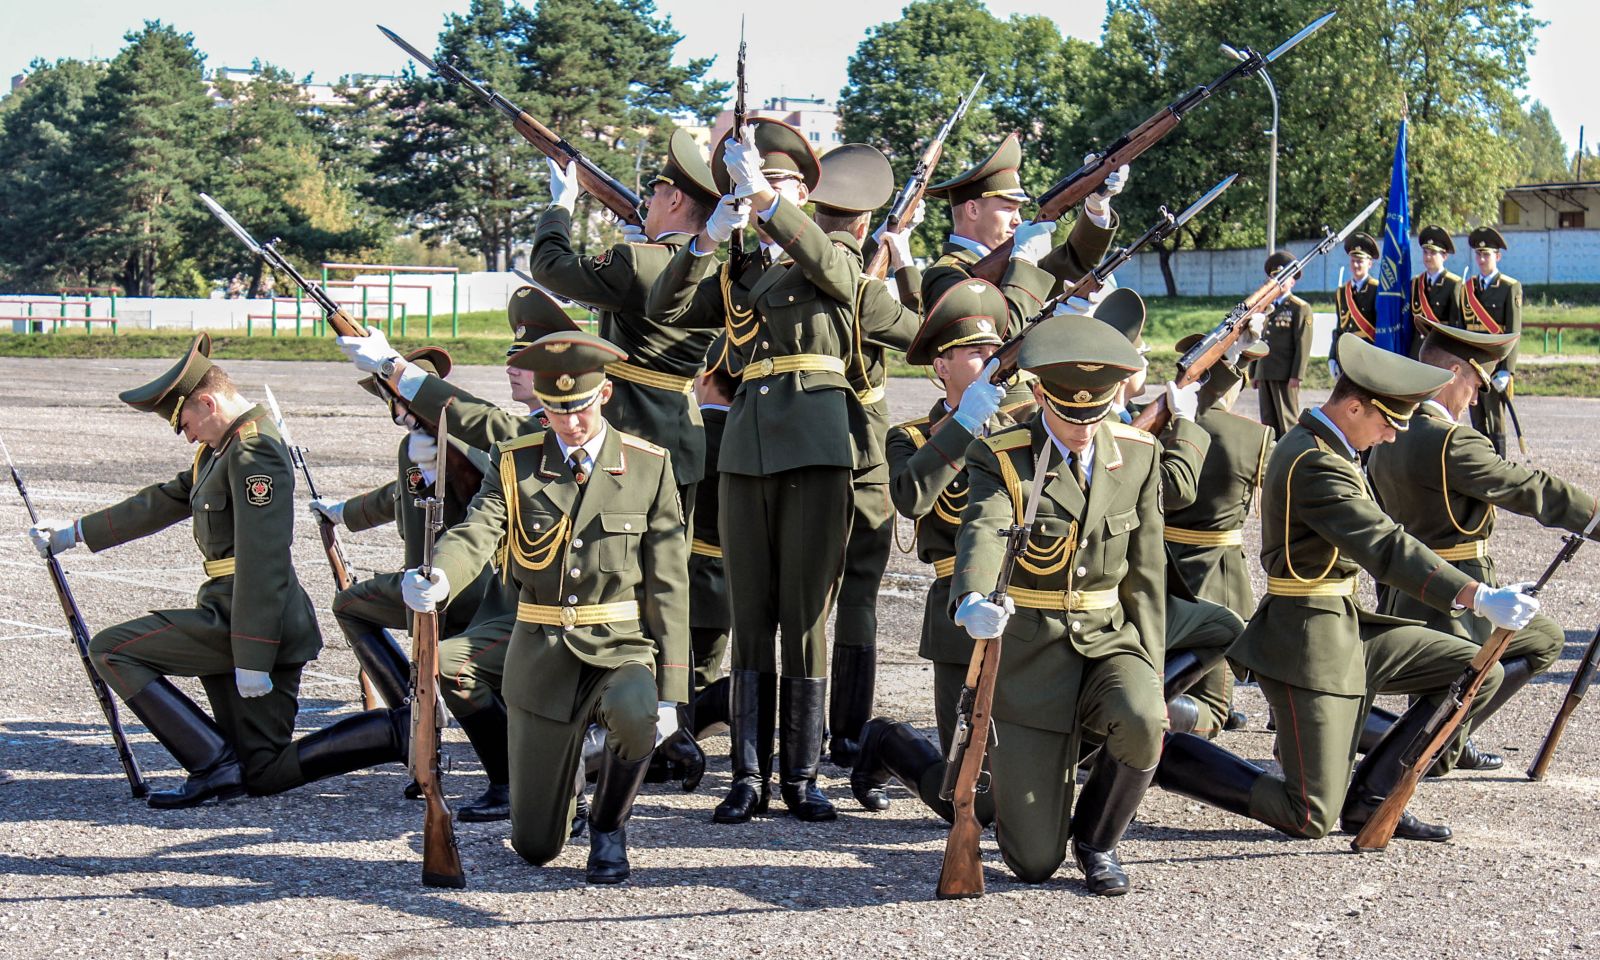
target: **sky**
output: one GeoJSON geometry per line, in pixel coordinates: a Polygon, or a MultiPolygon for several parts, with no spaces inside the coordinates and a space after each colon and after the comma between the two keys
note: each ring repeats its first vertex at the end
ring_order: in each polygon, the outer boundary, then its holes
{"type": "MultiPolygon", "coordinates": [[[[0,40],[0,91],[34,59],[110,57],[121,47],[123,34],[147,19],[160,19],[193,34],[210,67],[248,67],[255,58],[274,63],[296,75],[331,81],[346,73],[397,74],[408,60],[372,26],[379,21],[429,53],[446,14],[466,10],[469,0],[342,0],[336,3],[283,0],[265,3],[254,0],[143,0],[136,4],[109,5],[100,0],[51,0],[44,2],[9,4],[0,40]]],[[[791,40],[794,7],[780,4],[748,5],[746,31],[753,57],[748,70],[752,99],[781,95],[835,97],[845,81],[846,62],[869,27],[898,16],[904,0],[808,0],[804,6],[813,23],[827,24],[826,29],[810,31],[802,44],[791,40]]],[[[1579,125],[1589,127],[1588,144],[1600,139],[1600,102],[1590,95],[1592,38],[1600,33],[1600,5],[1591,0],[1533,0],[1533,13],[1546,22],[1530,67],[1529,97],[1547,105],[1570,149],[1576,145],[1579,125]]],[[[719,55],[712,77],[731,81],[738,38],[738,5],[714,0],[656,0],[685,38],[678,48],[679,58],[719,55]]],[[[1105,0],[988,0],[994,14],[1039,13],[1052,17],[1065,34],[1096,42],[1105,12],[1105,0]]]]}

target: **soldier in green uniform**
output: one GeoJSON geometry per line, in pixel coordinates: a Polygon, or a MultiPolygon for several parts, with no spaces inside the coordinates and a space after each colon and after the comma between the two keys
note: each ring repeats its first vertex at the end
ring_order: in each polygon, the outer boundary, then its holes
{"type": "Polygon", "coordinates": [[[319,778],[404,758],[409,709],[366,711],[292,742],[301,670],[322,648],[312,604],[299,583],[292,564],[294,474],[289,454],[266,409],[243,398],[223,370],[209,361],[210,337],[202,332],[177,364],[149,383],[123,392],[119,398],[134,409],[154,413],[199,448],[191,466],[119,503],[70,522],[37,524],[29,532],[40,553],[48,557],[83,542],[95,553],[190,519],[206,577],[192,609],[157,611],[99,632],[89,644],[93,667],[190,775],[178,790],[152,792],[148,805],[167,809],[194,806],[214,798],[277,793],[319,778]],[[215,721],[172,684],[168,676],[197,676],[205,689],[215,721]]]}
{"type": "Polygon", "coordinates": [[[971,268],[1008,239],[1016,241],[1000,286],[1010,304],[1010,321],[1002,336],[1014,332],[1066,283],[1075,282],[1100,262],[1110,248],[1118,221],[1109,201],[1127,185],[1127,165],[1109,175],[1100,189],[1085,200],[1084,215],[1076,218],[1065,243],[1056,248],[1052,241],[1057,223],[1022,221],[1019,210],[1030,200],[1018,176],[1023,152],[1016,134],[1009,134],[995,151],[976,166],[942,182],[928,186],[927,195],[949,201],[954,229],[942,246],[938,260],[924,273],[919,306],[934,303],[953,285],[971,277],[971,268]]]}
{"type": "MultiPolygon", "coordinates": [[[[1409,430],[1393,444],[1376,450],[1367,467],[1375,489],[1388,513],[1406,530],[1469,577],[1492,586],[1500,581],[1487,546],[1495,526],[1495,507],[1533,518],[1544,525],[1580,532],[1596,511],[1595,497],[1548,473],[1504,460],[1479,431],[1458,422],[1490,380],[1489,370],[1515,347],[1519,334],[1477,332],[1436,324],[1423,347],[1421,360],[1450,373],[1452,378],[1433,399],[1423,403],[1409,430]]],[[[1516,634],[1501,660],[1505,681],[1475,720],[1478,726],[1559,658],[1565,641],[1562,628],[1542,613],[1516,634]]],[[[1482,619],[1426,608],[1407,595],[1390,593],[1382,613],[1426,622],[1430,627],[1482,645],[1492,630],[1482,619]]],[[[1503,761],[1499,755],[1478,750],[1469,739],[1453,765],[1465,769],[1498,769],[1503,761]]],[[[1436,769],[1441,772],[1451,767],[1447,755],[1436,769]]]]}
{"type": "Polygon", "coordinates": [[[1456,252],[1450,232],[1437,225],[1427,225],[1419,232],[1418,239],[1422,254],[1423,273],[1413,279],[1409,305],[1413,326],[1412,357],[1417,357],[1431,328],[1440,325],[1459,327],[1463,325],[1460,318],[1461,277],[1446,269],[1446,258],[1456,252]]]}
{"type": "MultiPolygon", "coordinates": [[[[1480,227],[1470,232],[1468,242],[1473,249],[1477,273],[1459,285],[1457,316],[1460,325],[1469,330],[1492,333],[1520,333],[1523,295],[1520,282],[1499,272],[1499,262],[1506,245],[1504,238],[1494,227],[1480,227]]],[[[1484,388],[1471,411],[1471,426],[1489,438],[1497,454],[1503,458],[1507,453],[1505,407],[1509,404],[1518,352],[1516,346],[1490,370],[1490,385],[1484,388]]]]}
{"type": "MultiPolygon", "coordinates": [[[[948,821],[953,817],[951,803],[938,797],[956,717],[956,703],[972,653],[972,638],[950,619],[950,583],[954,572],[958,529],[968,496],[967,455],[973,441],[1009,427],[1034,413],[1031,395],[1008,405],[1005,387],[989,383],[994,367],[989,360],[1002,341],[999,332],[1007,323],[1008,305],[999,289],[985,281],[974,279],[951,286],[929,310],[927,318],[907,353],[908,363],[931,366],[945,393],[925,417],[894,426],[887,439],[891,494],[897,511],[915,523],[917,556],[933,566],[934,578],[927,595],[918,654],[933,664],[933,695],[939,744],[937,749],[909,724],[880,716],[870,721],[862,732],[861,752],[851,775],[852,792],[865,809],[879,811],[890,806],[885,788],[891,776],[900,780],[934,812],[948,821]]],[[[988,823],[994,818],[990,793],[977,795],[979,822],[988,823]]]]}
{"type": "Polygon", "coordinates": [[[1370,275],[1371,264],[1380,254],[1379,245],[1373,237],[1357,230],[1345,240],[1344,248],[1349,257],[1350,278],[1335,293],[1336,325],[1333,344],[1330,351],[1330,361],[1337,377],[1339,361],[1338,353],[1345,334],[1350,334],[1369,343],[1374,342],[1377,321],[1376,300],[1379,285],[1377,279],[1370,275]]]}
{"type": "MultiPolygon", "coordinates": [[[[1261,421],[1273,431],[1274,439],[1279,438],[1295,424],[1299,411],[1299,389],[1309,362],[1313,335],[1313,313],[1309,303],[1293,294],[1291,290],[1300,277],[1298,273],[1285,281],[1286,292],[1271,305],[1264,327],[1263,339],[1269,349],[1267,355],[1255,363],[1252,378],[1256,381],[1261,421]]],[[[1270,277],[1295,260],[1289,251],[1278,251],[1266,258],[1265,271],[1270,277]]]]}
{"type": "Polygon", "coordinates": [[[1111,402],[1124,379],[1142,367],[1141,359],[1121,332],[1093,317],[1063,316],[1046,319],[1024,342],[1019,363],[1038,378],[1033,388],[1041,411],[1033,420],[973,442],[966,458],[970,490],[959,533],[950,597],[954,622],[975,637],[1005,636],[993,702],[994,743],[989,752],[997,840],[1008,866],[1023,882],[1042,883],[1058,869],[1070,845],[1091,893],[1116,896],[1129,888],[1115,850],[1155,772],[1165,719],[1161,678],[1166,595],[1160,512],[1160,450],[1150,435],[1111,419],[1111,402]],[[1045,483],[1028,548],[1017,562],[1004,608],[985,599],[995,586],[1004,552],[1000,530],[1021,519],[1033,484],[1045,483]],[[1080,741],[1087,736],[1104,743],[1074,812],[1071,802],[1080,741]]]}
{"type": "Polygon", "coordinates": [[[612,393],[605,365],[629,359],[624,351],[594,335],[574,332],[545,335],[511,359],[530,370],[550,428],[495,445],[496,474],[488,475],[466,518],[439,539],[431,579],[411,570],[403,583],[407,605],[422,612],[444,602],[498,553],[501,570],[520,587],[516,624],[508,646],[504,692],[509,715],[512,845],[526,860],[542,866],[558,855],[567,835],[585,730],[592,720],[607,731],[590,817],[589,883],[618,883],[630,876],[624,828],[656,742],[658,718],[672,717],[689,695],[687,538],[670,456],[664,449],[606,424],[602,409],[612,393]]]}
{"type": "MultiPolygon", "coordinates": [[[[907,322],[894,298],[862,295],[878,284],[861,285],[860,243],[866,232],[865,213],[827,233],[800,209],[820,180],[821,168],[803,135],[780,122],[756,118],[741,141],[728,141],[713,162],[713,174],[737,196],[726,195],[699,238],[683,246],[653,288],[647,315],[657,322],[690,327],[721,327],[742,380],[731,405],[719,458],[721,542],[733,611],[732,702],[734,785],[713,816],[717,822],[744,822],[768,807],[773,715],[781,711],[780,789],[789,811],[803,820],[833,820],[836,811],[815,783],[822,743],[826,692],[826,620],[830,598],[842,571],[849,521],[852,472],[875,466],[852,427],[861,422],[860,402],[849,378],[859,341],[881,337],[907,322]],[[746,223],[752,209],[760,220],[761,251],[739,264],[719,265],[711,254],[746,223]],[[779,670],[782,674],[782,711],[775,708],[779,670]],[[774,656],[775,634],[781,633],[781,657],[774,656]],[[772,263],[752,275],[753,264],[772,263]]],[[[837,193],[830,202],[839,208],[870,207],[870,202],[846,204],[837,193]]]]}
{"type": "MultiPolygon", "coordinates": [[[[1354,599],[1360,569],[1440,610],[1469,607],[1498,625],[1521,630],[1537,611],[1538,601],[1514,588],[1490,588],[1451,566],[1385,515],[1371,496],[1356,459],[1360,451],[1391,440],[1410,421],[1417,404],[1440,390],[1449,375],[1348,334],[1339,344],[1342,373],[1326,404],[1303,413],[1299,424],[1274,447],[1262,492],[1262,561],[1268,575],[1268,593],[1229,657],[1255,675],[1276,717],[1281,776],[1274,776],[1204,740],[1184,733],[1168,736],[1158,780],[1161,786],[1256,820],[1296,837],[1321,838],[1333,829],[1336,816],[1343,830],[1357,831],[1400,780],[1402,754],[1478,649],[1471,642],[1418,625],[1363,611],[1354,599]],[[1351,768],[1365,713],[1378,693],[1406,693],[1420,698],[1356,768],[1352,782],[1351,768]]],[[[1449,828],[1424,823],[1407,811],[1394,836],[1435,841],[1449,839],[1449,828]]],[[[1479,715],[1500,686],[1503,674],[1497,665],[1487,676],[1468,716],[1479,715]]]]}

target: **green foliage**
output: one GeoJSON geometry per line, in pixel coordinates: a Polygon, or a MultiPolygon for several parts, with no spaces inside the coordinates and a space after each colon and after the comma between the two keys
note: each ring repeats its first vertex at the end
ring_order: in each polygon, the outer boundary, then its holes
{"type": "Polygon", "coordinates": [[[1516,155],[1516,183],[1566,182],[1572,179],[1569,156],[1564,142],[1547,107],[1535,100],[1522,114],[1512,132],[1511,142],[1516,155]]]}

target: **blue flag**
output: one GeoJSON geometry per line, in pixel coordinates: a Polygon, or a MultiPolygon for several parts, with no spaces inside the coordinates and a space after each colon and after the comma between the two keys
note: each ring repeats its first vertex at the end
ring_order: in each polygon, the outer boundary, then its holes
{"type": "Polygon", "coordinates": [[[1376,304],[1376,344],[1390,352],[1409,354],[1412,336],[1412,322],[1408,302],[1412,280],[1408,176],[1406,159],[1407,121],[1402,117],[1399,126],[1381,248],[1381,259],[1377,276],[1379,287],[1376,304]]]}

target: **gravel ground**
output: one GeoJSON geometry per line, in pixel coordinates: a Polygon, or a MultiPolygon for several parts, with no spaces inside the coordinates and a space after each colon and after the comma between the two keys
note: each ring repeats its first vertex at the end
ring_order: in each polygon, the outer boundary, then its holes
{"type": "MultiPolygon", "coordinates": [[[[633,881],[617,889],[584,885],[585,844],[572,846],[549,868],[530,868],[509,848],[505,823],[458,827],[469,889],[444,893],[419,886],[421,809],[399,798],[406,776],[397,764],[323,782],[283,796],[162,814],[130,800],[102,721],[65,635],[49,581],[22,534],[26,515],[9,484],[0,493],[0,637],[13,657],[0,682],[0,957],[133,957],[724,957],[734,946],[752,956],[1218,956],[1540,956],[1584,951],[1599,887],[1600,786],[1593,707],[1575,717],[1548,782],[1533,785],[1521,777],[1596,622],[1599,551],[1584,553],[1546,593],[1546,609],[1570,628],[1565,658],[1482,731],[1483,746],[1508,753],[1506,770],[1425,782],[1414,809],[1456,829],[1450,845],[1397,844],[1384,856],[1354,857],[1345,836],[1293,842],[1253,823],[1153,789],[1121,850],[1136,889],[1120,901],[1088,898],[1072,865],[1038,888],[1014,883],[986,837],[988,897],[945,903],[932,898],[945,830],[902,790],[886,814],[860,812],[838,770],[824,764],[824,787],[840,805],[838,823],[805,826],[781,813],[737,827],[711,825],[708,815],[730,780],[725,738],[707,742],[713,762],[699,793],[647,786],[632,818],[633,881]]],[[[114,396],[157,372],[163,361],[0,360],[0,428],[46,516],[77,516],[188,466],[191,448],[114,396]]],[[[230,363],[249,396],[272,384],[328,495],[350,495],[391,478],[396,430],[339,364],[230,363]]],[[[78,550],[64,560],[92,628],[190,601],[201,576],[189,532],[176,528],[95,557],[78,550]]],[[[931,727],[930,669],[914,654],[928,569],[897,553],[883,586],[879,711],[931,727]]],[[[1591,489],[1600,488],[1600,466],[1588,449],[1600,401],[1529,398],[1519,402],[1537,462],[1591,489]]],[[[354,659],[324,611],[325,652],[308,668],[303,689],[302,732],[358,709],[354,659]]],[[[1506,574],[1532,577],[1555,551],[1558,537],[1517,518],[1502,518],[1496,553],[1506,574]]],[[[481,770],[459,730],[447,731],[447,790],[458,803],[483,789],[481,770]]],[[[1271,757],[1259,691],[1239,688],[1251,727],[1222,735],[1225,746],[1263,763],[1271,757]]],[[[296,566],[323,612],[333,592],[312,524],[297,528],[296,566]]],[[[395,567],[401,548],[389,528],[346,537],[358,573],[395,567]]],[[[165,751],[125,713],[137,757],[158,787],[182,775],[165,751]]],[[[896,417],[920,416],[935,394],[926,382],[899,379],[889,387],[896,417]]],[[[484,396],[506,397],[498,370],[466,367],[457,377],[484,396]]]]}

